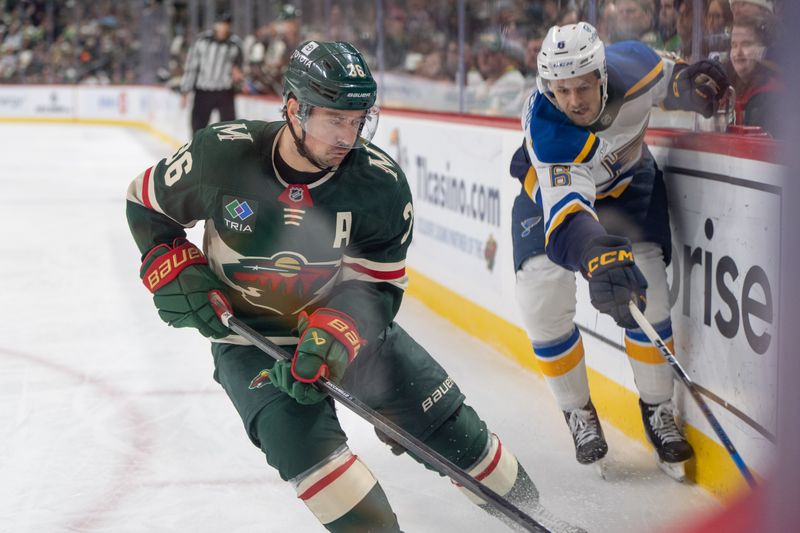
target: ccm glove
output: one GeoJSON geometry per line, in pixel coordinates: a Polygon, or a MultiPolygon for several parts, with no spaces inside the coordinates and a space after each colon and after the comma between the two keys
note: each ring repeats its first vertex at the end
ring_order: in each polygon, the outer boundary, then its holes
{"type": "Polygon", "coordinates": [[[679,64],[675,66],[664,104],[665,109],[678,109],[699,112],[703,117],[710,118],[716,110],[720,99],[724,97],[730,85],[730,81],[721,64],[713,60],[702,60],[691,65],[679,64]]]}
{"type": "Polygon", "coordinates": [[[140,276],[145,285],[153,295],[153,300],[159,315],[168,325],[175,327],[195,327],[205,337],[221,338],[230,334],[229,329],[220,322],[208,300],[208,291],[216,289],[224,294],[225,288],[223,284],[208,266],[208,261],[197,247],[184,239],[176,239],[172,245],[161,244],[151,249],[144,258],[140,271],[140,276]]]}
{"type": "Polygon", "coordinates": [[[303,404],[309,404],[321,401],[326,396],[312,385],[322,376],[336,383],[341,380],[349,363],[354,359],[362,346],[366,343],[359,335],[353,319],[348,315],[335,309],[321,308],[309,315],[303,312],[299,315],[298,328],[300,339],[291,363],[287,361],[278,361],[270,373],[270,378],[273,384],[303,404]]]}
{"type": "Polygon", "coordinates": [[[610,315],[619,326],[629,329],[636,329],[638,326],[627,305],[633,298],[640,310],[644,311],[646,304],[646,294],[647,282],[634,260],[630,241],[626,238],[610,235],[603,235],[591,240],[583,253],[581,261],[581,272],[589,284],[591,304],[599,311],[610,315]]]}

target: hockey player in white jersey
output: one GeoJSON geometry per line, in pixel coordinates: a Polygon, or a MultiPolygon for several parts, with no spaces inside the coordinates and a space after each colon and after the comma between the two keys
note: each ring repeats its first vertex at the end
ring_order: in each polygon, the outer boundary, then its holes
{"type": "Polygon", "coordinates": [[[537,87],[527,101],[521,120],[526,139],[511,161],[511,173],[524,185],[512,211],[516,278],[516,294],[536,359],[571,430],[579,463],[592,464],[606,456],[608,448],[589,392],[581,334],[574,322],[576,303],[576,270],[588,280],[591,303],[601,312],[609,314],[625,331],[625,346],[640,396],[640,407],[647,436],[656,449],[660,466],[673,477],[684,478],[683,465],[694,453],[675,422],[672,371],[633,320],[627,304],[633,298],[668,345],[673,347],[666,270],[671,250],[666,194],[662,176],[644,141],[652,107],[691,110],[710,117],[729,83],[719,64],[709,61],[688,65],[665,59],[637,40],[604,45],[593,26],[583,23],[550,29],[539,53],[537,87]]]}

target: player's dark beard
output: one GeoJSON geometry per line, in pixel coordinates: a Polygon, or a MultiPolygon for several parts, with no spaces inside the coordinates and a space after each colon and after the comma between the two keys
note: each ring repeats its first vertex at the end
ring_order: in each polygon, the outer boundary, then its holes
{"type": "Polygon", "coordinates": [[[295,146],[299,154],[306,159],[313,165],[321,170],[329,171],[332,167],[328,165],[325,165],[320,162],[305,149],[305,131],[301,129],[302,133],[302,138],[298,137],[293,128],[291,121],[286,117],[287,126],[293,138],[295,146]]]}
{"type": "Polygon", "coordinates": [[[313,165],[322,170],[329,170],[333,168],[320,162],[306,150],[305,141],[306,132],[302,130],[302,139],[297,136],[290,121],[286,123],[294,140],[294,142],[299,154],[306,159],[313,165]]]}

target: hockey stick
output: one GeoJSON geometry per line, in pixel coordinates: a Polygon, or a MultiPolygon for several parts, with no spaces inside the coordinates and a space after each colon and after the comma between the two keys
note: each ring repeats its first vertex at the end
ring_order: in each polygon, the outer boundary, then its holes
{"type": "Polygon", "coordinates": [[[726,433],[700,394],[696,386],[655,330],[632,300],[629,304],[629,308],[636,322],[670,365],[673,371],[688,389],[700,409],[750,487],[755,489],[756,481],[726,433]]]}
{"type": "MultiPolygon", "coordinates": [[[[437,471],[446,475],[481,499],[490,503],[500,512],[515,523],[528,531],[543,533],[549,533],[549,530],[494,491],[477,481],[453,463],[433,450],[417,439],[366,405],[336,384],[322,377],[317,382],[318,386],[332,397],[421,459],[437,471]]],[[[234,316],[217,289],[208,293],[209,300],[221,322],[233,331],[246,339],[262,351],[276,360],[290,360],[291,356],[284,350],[234,316]]]]}

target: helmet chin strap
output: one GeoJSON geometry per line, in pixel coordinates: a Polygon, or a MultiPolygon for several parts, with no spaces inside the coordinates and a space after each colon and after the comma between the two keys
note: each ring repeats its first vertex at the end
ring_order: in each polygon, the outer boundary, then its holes
{"type": "Polygon", "coordinates": [[[302,138],[298,138],[298,137],[294,130],[291,121],[287,120],[287,126],[293,138],[296,149],[300,155],[320,170],[328,171],[333,167],[321,165],[306,149],[304,141],[305,141],[306,132],[301,129],[302,133],[302,138]]]}
{"type": "Polygon", "coordinates": [[[589,124],[594,124],[599,120],[603,113],[607,103],[608,95],[607,87],[601,84],[601,105],[599,110],[597,114],[589,124]]]}
{"type": "Polygon", "coordinates": [[[317,168],[324,171],[329,171],[332,167],[323,165],[306,150],[305,143],[306,132],[301,127],[302,135],[301,139],[298,137],[293,128],[291,121],[288,116],[288,104],[285,104],[282,110],[283,117],[293,138],[295,146],[300,156],[304,158],[317,168]]]}

